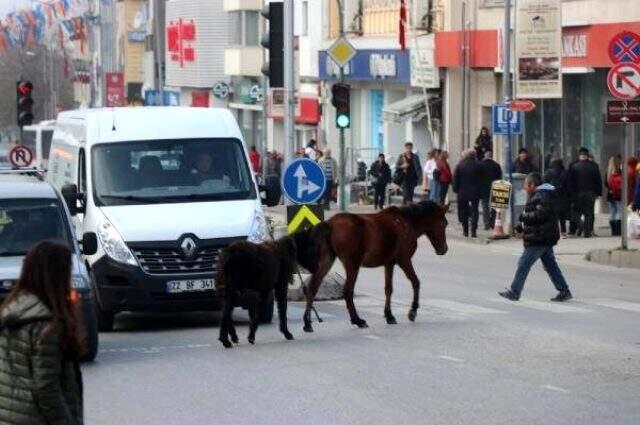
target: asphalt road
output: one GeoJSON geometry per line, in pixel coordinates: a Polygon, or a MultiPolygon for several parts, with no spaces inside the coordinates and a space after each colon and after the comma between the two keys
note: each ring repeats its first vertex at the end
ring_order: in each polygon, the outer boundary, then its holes
{"type": "Polygon", "coordinates": [[[84,367],[86,423],[90,425],[143,424],[187,425],[192,424],[321,424],[330,425],[353,424],[521,424],[640,425],[640,271],[618,270],[584,263],[577,255],[562,255],[559,259],[576,299],[560,306],[547,300],[556,293],[539,264],[533,270],[520,303],[500,299],[496,293],[510,282],[519,250],[513,244],[484,246],[451,241],[449,254],[438,258],[425,240],[414,260],[422,281],[421,308],[415,324],[406,320],[411,293],[410,284],[397,269],[393,308],[399,324],[388,326],[383,319],[383,270],[363,270],[358,280],[356,306],[371,328],[363,330],[351,327],[342,301],[317,303],[325,323],[314,323],[315,334],[302,333],[302,305],[290,302],[289,325],[297,339],[287,343],[273,324],[260,327],[255,347],[246,343],[247,314],[236,310],[241,345],[227,351],[217,341],[219,315],[214,313],[175,315],[127,315],[119,318],[116,332],[101,335],[101,351],[96,362],[84,367]]]}

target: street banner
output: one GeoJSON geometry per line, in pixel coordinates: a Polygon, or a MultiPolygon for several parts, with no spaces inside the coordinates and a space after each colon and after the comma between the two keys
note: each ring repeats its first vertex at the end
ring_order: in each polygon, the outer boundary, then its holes
{"type": "Polygon", "coordinates": [[[497,180],[492,183],[491,187],[490,200],[491,208],[498,210],[504,210],[508,209],[511,195],[512,184],[507,181],[503,180],[497,180]]]}
{"type": "Polygon", "coordinates": [[[521,98],[532,98],[536,99],[547,98],[562,98],[562,74],[561,69],[562,43],[561,0],[518,0],[516,14],[516,62],[515,66],[516,82],[516,97],[521,98]]]}
{"type": "Polygon", "coordinates": [[[430,89],[440,88],[440,82],[439,69],[435,64],[435,38],[434,34],[416,36],[413,38],[410,53],[411,86],[430,89]]]}
{"type": "Polygon", "coordinates": [[[124,77],[123,73],[111,72],[105,73],[106,87],[106,96],[105,107],[120,107],[125,105],[125,96],[124,77]]]}

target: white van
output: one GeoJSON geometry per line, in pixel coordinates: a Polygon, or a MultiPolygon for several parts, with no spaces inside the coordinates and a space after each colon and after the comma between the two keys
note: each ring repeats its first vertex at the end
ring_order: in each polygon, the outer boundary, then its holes
{"type": "MultiPolygon", "coordinates": [[[[49,159],[48,180],[62,192],[76,221],[77,232],[85,240],[98,239],[97,254],[85,257],[96,292],[99,328],[105,331],[113,328],[115,314],[122,311],[186,311],[218,309],[222,301],[216,296],[213,279],[216,262],[221,249],[237,240],[264,241],[269,237],[258,187],[249,165],[247,151],[237,124],[231,113],[223,109],[168,107],[134,107],[130,108],[94,109],[62,112],[58,117],[49,159]]],[[[270,321],[273,314],[273,302],[268,302],[261,313],[263,321],[270,321]]]]}
{"type": "Polygon", "coordinates": [[[46,171],[48,166],[48,161],[52,140],[52,136],[55,129],[55,120],[50,120],[48,121],[41,121],[40,123],[24,127],[22,134],[22,144],[30,148],[34,155],[34,161],[32,167],[40,171],[46,171]]]}

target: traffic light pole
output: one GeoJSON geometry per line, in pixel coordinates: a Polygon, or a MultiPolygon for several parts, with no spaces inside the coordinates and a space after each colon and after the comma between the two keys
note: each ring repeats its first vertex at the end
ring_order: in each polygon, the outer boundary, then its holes
{"type": "MultiPolygon", "coordinates": [[[[505,1],[505,10],[503,30],[503,93],[505,105],[508,105],[511,100],[512,96],[511,67],[511,1],[505,1]]],[[[509,122],[509,131],[507,136],[504,136],[504,167],[504,172],[507,172],[509,182],[513,185],[511,160],[512,152],[512,142],[511,125],[509,122]]],[[[510,221],[511,230],[515,227],[514,218],[515,214],[514,203],[514,189],[512,185],[509,207],[510,221]]]]}
{"type": "MultiPolygon", "coordinates": [[[[340,211],[345,212],[347,211],[347,200],[346,187],[347,189],[346,180],[346,160],[345,137],[345,128],[340,127],[339,130],[339,157],[340,161],[339,166],[339,183],[340,187],[338,192],[339,196],[339,207],[340,211]]],[[[342,0],[338,0],[340,37],[344,38],[344,15],[343,2],[342,0]]],[[[345,80],[344,66],[339,68],[339,83],[342,84],[345,80]]]]}
{"type": "Polygon", "coordinates": [[[293,159],[295,120],[294,73],[294,51],[293,47],[294,41],[294,0],[284,0],[283,8],[284,64],[284,77],[285,111],[284,127],[285,133],[285,164],[288,164],[293,159]]]}

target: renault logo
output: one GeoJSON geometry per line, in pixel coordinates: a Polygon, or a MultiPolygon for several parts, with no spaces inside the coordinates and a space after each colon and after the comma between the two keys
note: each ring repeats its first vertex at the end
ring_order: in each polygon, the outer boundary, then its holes
{"type": "Polygon", "coordinates": [[[195,255],[197,247],[196,243],[192,238],[188,237],[181,242],[180,246],[186,258],[191,258],[195,255]]]}

